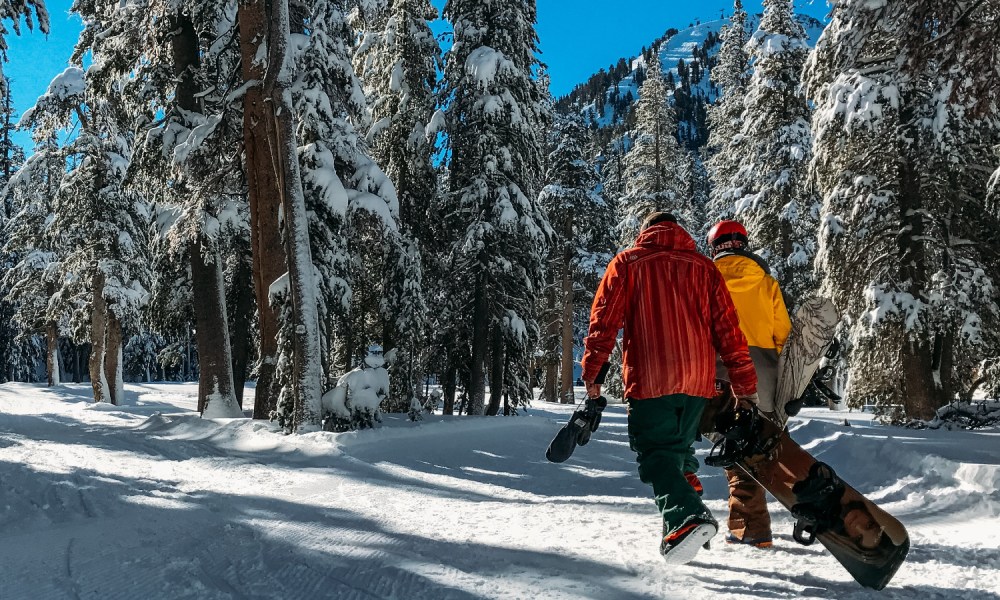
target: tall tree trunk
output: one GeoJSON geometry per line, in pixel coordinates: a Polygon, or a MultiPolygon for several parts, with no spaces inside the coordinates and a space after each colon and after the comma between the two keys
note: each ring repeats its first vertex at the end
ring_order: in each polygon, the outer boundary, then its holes
{"type": "Polygon", "coordinates": [[[561,335],[561,374],[560,401],[565,404],[574,404],[574,395],[573,391],[574,377],[574,284],[572,276],[572,262],[574,254],[572,245],[570,242],[572,234],[572,212],[567,218],[568,225],[564,231],[565,246],[562,259],[562,284],[561,288],[562,296],[561,335]]]}
{"type": "Polygon", "coordinates": [[[473,323],[472,348],[468,388],[467,392],[468,400],[467,415],[482,415],[485,407],[485,376],[486,358],[489,342],[489,332],[487,291],[483,273],[478,273],[476,278],[472,319],[473,323]]]}
{"type": "Polygon", "coordinates": [[[486,412],[487,416],[496,416],[499,412],[504,386],[504,362],[505,351],[502,326],[495,324],[492,329],[490,357],[491,357],[490,376],[490,400],[486,412]]]}
{"type": "MultiPolygon", "coordinates": [[[[193,296],[193,310],[196,322],[196,341],[199,359],[199,379],[198,410],[203,416],[222,417],[242,417],[234,390],[231,347],[228,328],[226,300],[221,258],[214,249],[214,243],[204,232],[200,232],[189,249],[193,296]]],[[[171,44],[174,75],[177,81],[175,101],[179,108],[192,112],[200,110],[198,95],[200,91],[194,76],[200,64],[198,36],[189,15],[180,11],[173,16],[173,33],[171,44]]]]}
{"type": "Polygon", "coordinates": [[[455,406],[456,392],[457,385],[456,384],[458,369],[456,352],[453,348],[449,348],[447,352],[447,363],[442,384],[443,390],[443,400],[442,415],[453,415],[455,406]]]}
{"type": "MultiPolygon", "coordinates": [[[[275,383],[275,376],[278,350],[277,339],[279,324],[278,312],[270,305],[269,293],[270,285],[286,272],[285,259],[279,224],[281,196],[276,169],[275,146],[271,146],[268,131],[268,107],[261,85],[248,87],[243,100],[244,118],[243,128],[245,160],[249,199],[251,250],[253,261],[253,283],[259,319],[258,360],[254,412],[254,419],[268,419],[277,406],[278,390],[275,383]]],[[[266,45],[268,22],[265,0],[240,0],[238,10],[242,75],[245,82],[261,82],[264,77],[264,66],[257,57],[260,47],[266,45]]]]}
{"type": "Polygon", "coordinates": [[[229,314],[230,336],[232,351],[232,365],[234,384],[234,390],[238,404],[242,409],[245,385],[249,375],[249,361],[253,340],[251,322],[254,305],[252,282],[252,264],[241,257],[237,257],[237,263],[230,292],[232,310],[229,314]]]}
{"type": "Polygon", "coordinates": [[[542,397],[547,402],[557,402],[559,362],[553,355],[556,349],[551,346],[558,335],[560,325],[557,316],[557,295],[554,281],[547,286],[546,334],[543,354],[545,371],[542,397]]]}
{"type": "Polygon", "coordinates": [[[122,363],[123,335],[121,321],[110,307],[107,311],[106,343],[104,351],[104,359],[103,372],[106,388],[109,393],[109,403],[119,405],[124,399],[124,385],[122,373],[122,363]]]}
{"type": "Polygon", "coordinates": [[[47,383],[49,387],[61,384],[61,373],[59,355],[59,341],[57,324],[53,321],[48,321],[46,328],[46,338],[47,346],[46,359],[47,383]]]}
{"type": "Polygon", "coordinates": [[[319,319],[312,274],[313,270],[304,195],[299,167],[293,117],[290,70],[286,64],[289,59],[290,18],[288,0],[278,0],[272,3],[269,24],[269,41],[267,70],[264,83],[264,92],[270,102],[270,109],[266,114],[275,150],[273,155],[279,183],[284,230],[285,253],[287,258],[289,299],[291,303],[292,335],[292,375],[291,382],[294,405],[293,429],[298,430],[301,426],[320,427],[322,414],[321,401],[322,388],[321,349],[319,337],[319,319]]]}
{"type": "MultiPolygon", "coordinates": [[[[913,151],[912,146],[902,143],[898,176],[900,184],[899,205],[899,221],[902,225],[897,241],[902,281],[909,281],[908,292],[915,298],[921,298],[927,286],[927,274],[926,251],[923,238],[925,229],[921,198],[920,174],[912,160],[905,154],[913,151]]],[[[931,419],[937,408],[937,387],[934,377],[933,344],[930,333],[922,332],[919,337],[903,344],[901,351],[901,362],[903,370],[903,407],[908,419],[931,419]]],[[[911,123],[913,109],[905,108],[900,115],[904,123],[911,123]]]]}
{"type": "Polygon", "coordinates": [[[221,261],[217,253],[210,251],[212,242],[201,235],[199,241],[190,248],[192,286],[195,291],[194,310],[196,322],[196,341],[199,359],[199,377],[198,410],[203,416],[215,418],[235,418],[243,416],[236,399],[233,376],[231,351],[221,261]]]}
{"type": "Polygon", "coordinates": [[[73,344],[73,382],[78,384],[82,382],[82,370],[83,372],[82,363],[83,349],[82,345],[73,344]]]}
{"type": "Polygon", "coordinates": [[[105,284],[105,275],[99,271],[95,276],[93,284],[91,318],[91,351],[89,361],[89,371],[95,402],[110,402],[110,394],[104,374],[104,368],[108,319],[108,310],[107,303],[103,295],[105,284]]]}

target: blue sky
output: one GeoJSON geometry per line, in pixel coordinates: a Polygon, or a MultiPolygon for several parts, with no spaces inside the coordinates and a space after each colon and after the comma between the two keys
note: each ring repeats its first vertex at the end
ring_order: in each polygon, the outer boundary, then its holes
{"type": "MultiPolygon", "coordinates": [[[[670,27],[683,28],[699,19],[703,21],[718,19],[723,12],[728,16],[732,9],[732,0],[633,0],[616,2],[611,0],[538,0],[538,30],[543,61],[548,65],[554,94],[561,97],[600,68],[606,68],[619,58],[636,55],[642,46],[663,34],[670,27]]],[[[12,90],[18,113],[24,113],[47,88],[49,81],[65,68],[82,25],[79,19],[68,13],[72,0],[47,0],[52,23],[50,36],[24,32],[20,38],[9,38],[9,63],[4,66],[5,74],[13,79],[12,90]]],[[[799,11],[821,19],[828,12],[826,0],[795,0],[799,11]]],[[[745,0],[747,11],[760,12],[760,0],[745,0]]],[[[20,144],[30,146],[30,138],[23,134],[17,137],[20,144]]],[[[440,23],[434,28],[439,32],[448,30],[447,24],[440,23]]],[[[446,0],[431,0],[440,10],[446,0]]]]}

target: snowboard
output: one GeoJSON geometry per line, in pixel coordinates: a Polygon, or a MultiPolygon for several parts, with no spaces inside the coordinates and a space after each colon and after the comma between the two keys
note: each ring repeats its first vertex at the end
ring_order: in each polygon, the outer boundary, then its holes
{"type": "Polygon", "coordinates": [[[582,408],[574,412],[570,419],[557,433],[546,450],[546,457],[550,462],[561,463],[569,459],[578,445],[582,446],[587,444],[590,440],[592,433],[598,429],[603,411],[607,405],[607,399],[602,396],[598,398],[587,398],[582,408]]]}
{"type": "Polygon", "coordinates": [[[887,585],[906,558],[910,546],[907,531],[900,521],[870,501],[837,475],[830,466],[817,460],[792,439],[787,430],[752,406],[739,406],[727,382],[720,382],[721,393],[708,403],[701,425],[702,433],[717,442],[706,461],[708,465],[743,469],[797,518],[792,537],[799,543],[809,545],[818,540],[862,586],[880,591],[887,585]]]}
{"type": "Polygon", "coordinates": [[[787,407],[789,403],[798,400],[804,395],[830,346],[833,342],[835,330],[840,320],[840,316],[832,302],[826,298],[816,296],[807,300],[795,314],[791,332],[778,358],[778,375],[773,408],[774,418],[779,425],[783,425],[788,419],[787,407]]]}

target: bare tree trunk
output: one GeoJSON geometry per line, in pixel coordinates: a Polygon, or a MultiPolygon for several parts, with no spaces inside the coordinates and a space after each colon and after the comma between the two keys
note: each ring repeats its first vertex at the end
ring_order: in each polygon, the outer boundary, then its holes
{"type": "Polygon", "coordinates": [[[313,269],[304,196],[297,154],[297,145],[294,128],[290,76],[286,67],[289,49],[290,21],[288,0],[278,0],[272,3],[269,25],[268,65],[264,83],[264,92],[272,104],[266,114],[274,150],[273,154],[281,195],[281,204],[285,233],[284,238],[288,269],[288,287],[292,313],[292,392],[294,400],[293,429],[298,429],[303,425],[318,427],[321,423],[322,370],[318,312],[312,275],[313,269]]]}
{"type": "Polygon", "coordinates": [[[486,411],[486,415],[491,416],[496,416],[499,412],[504,386],[504,363],[505,349],[502,329],[498,323],[492,329],[490,354],[491,358],[490,377],[490,399],[486,411]]]}
{"type": "Polygon", "coordinates": [[[232,365],[236,399],[239,406],[243,407],[244,390],[249,374],[249,361],[253,340],[252,336],[251,319],[253,311],[252,265],[241,257],[237,257],[238,262],[233,278],[231,293],[232,310],[229,314],[230,320],[230,337],[232,349],[232,365]]]}
{"type": "MultiPolygon", "coordinates": [[[[923,238],[925,228],[924,224],[921,197],[920,174],[909,159],[903,158],[899,167],[900,192],[899,197],[899,216],[902,227],[897,240],[902,279],[909,282],[909,291],[915,299],[921,296],[922,290],[926,289],[927,275],[926,255],[923,238]]],[[[938,389],[934,377],[933,342],[927,339],[928,333],[921,333],[920,338],[903,344],[901,360],[903,367],[903,407],[907,419],[931,419],[939,405],[937,401],[938,389]]],[[[913,117],[911,108],[902,110],[901,117],[904,123],[909,123],[913,117]]]]}
{"type": "Polygon", "coordinates": [[[104,351],[104,361],[103,370],[106,387],[109,393],[109,403],[116,405],[120,404],[124,399],[124,384],[122,376],[122,343],[123,337],[121,321],[110,308],[107,312],[106,345],[104,351]]]}
{"type": "Polygon", "coordinates": [[[548,402],[557,402],[557,394],[559,365],[558,360],[552,355],[555,351],[553,345],[559,331],[559,321],[557,317],[557,306],[558,302],[554,281],[547,286],[546,297],[547,310],[545,314],[547,323],[543,357],[545,372],[542,393],[543,399],[548,402]]]}
{"type": "MultiPolygon", "coordinates": [[[[285,259],[279,224],[281,197],[275,165],[276,159],[273,154],[276,148],[271,146],[267,129],[269,109],[261,85],[248,87],[244,97],[244,148],[249,200],[251,248],[253,260],[253,283],[259,319],[258,361],[254,411],[254,419],[268,419],[276,407],[279,390],[275,386],[275,373],[278,350],[277,337],[279,328],[278,313],[271,306],[269,299],[270,285],[286,272],[285,259]]],[[[266,44],[268,23],[265,0],[240,0],[238,10],[243,78],[245,82],[263,82],[264,66],[258,59],[259,48],[266,44]]]]}
{"type": "Polygon", "coordinates": [[[456,351],[453,347],[447,350],[447,363],[442,384],[443,390],[443,400],[442,415],[453,415],[454,413],[456,394],[456,382],[458,369],[456,351]]]}
{"type": "Polygon", "coordinates": [[[46,359],[47,383],[49,387],[61,384],[61,373],[59,355],[59,341],[57,324],[53,321],[48,321],[46,328],[46,338],[47,346],[46,359]]]}
{"type": "MultiPolygon", "coordinates": [[[[562,284],[561,288],[562,296],[561,335],[561,373],[560,402],[567,404],[574,403],[573,385],[574,381],[574,307],[574,283],[572,277],[572,269],[573,249],[569,241],[571,237],[564,237],[566,244],[563,252],[562,269],[562,284]]],[[[572,216],[567,216],[568,228],[568,234],[572,235],[572,216]]]]}
{"type": "Polygon", "coordinates": [[[199,359],[199,377],[198,410],[204,416],[233,418],[242,416],[235,394],[230,343],[221,262],[219,255],[210,251],[211,241],[202,237],[190,250],[192,286],[195,291],[194,308],[196,323],[196,341],[199,359]]]}
{"type": "Polygon", "coordinates": [[[110,393],[107,387],[107,382],[104,376],[104,361],[106,349],[106,344],[108,313],[107,303],[103,295],[105,284],[105,275],[99,271],[94,279],[92,297],[91,330],[91,351],[89,361],[89,372],[93,390],[95,402],[108,402],[110,393]]]}
{"type": "Polygon", "coordinates": [[[489,342],[489,332],[487,291],[483,274],[479,273],[476,277],[473,312],[472,317],[473,322],[472,353],[470,366],[467,415],[483,415],[485,406],[485,374],[486,358],[489,342]]]}
{"type": "MultiPolygon", "coordinates": [[[[234,390],[231,352],[221,258],[215,250],[215,244],[204,232],[200,232],[189,248],[193,296],[193,310],[196,322],[196,341],[199,358],[199,380],[198,409],[201,414],[216,417],[241,417],[234,390]]],[[[198,96],[200,90],[194,75],[200,65],[199,43],[196,31],[189,15],[180,11],[172,16],[174,34],[171,39],[173,70],[177,82],[175,101],[178,107],[187,111],[200,111],[198,96]]]]}

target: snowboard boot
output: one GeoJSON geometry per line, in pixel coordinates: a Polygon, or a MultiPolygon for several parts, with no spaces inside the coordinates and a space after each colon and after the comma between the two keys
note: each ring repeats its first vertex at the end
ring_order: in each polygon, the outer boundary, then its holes
{"type": "Polygon", "coordinates": [[[676,530],[665,534],[660,545],[660,552],[667,564],[672,565],[678,565],[685,564],[693,560],[697,553],[718,532],[718,523],[709,516],[698,516],[693,518],[687,523],[676,530]]]}
{"type": "Polygon", "coordinates": [[[726,543],[731,544],[746,545],[761,549],[769,548],[773,546],[773,541],[770,536],[763,538],[745,538],[741,539],[731,533],[726,536],[726,543]]]}
{"type": "MultiPolygon", "coordinates": [[[[698,495],[700,497],[702,497],[704,492],[702,483],[696,474],[692,472],[685,472],[685,478],[698,495]]],[[[703,546],[706,551],[711,549],[711,541],[706,541],[703,546]]]]}

